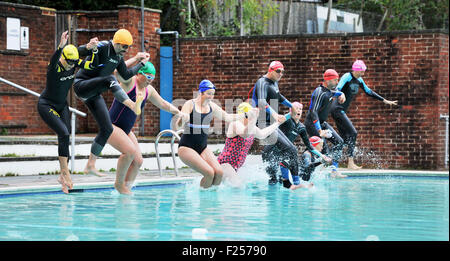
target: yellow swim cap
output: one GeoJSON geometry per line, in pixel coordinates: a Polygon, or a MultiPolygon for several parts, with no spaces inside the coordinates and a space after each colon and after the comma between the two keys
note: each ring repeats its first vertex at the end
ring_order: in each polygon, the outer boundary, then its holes
{"type": "Polygon", "coordinates": [[[124,29],[120,29],[114,34],[113,41],[114,43],[118,43],[123,45],[127,45],[129,46],[133,44],[133,38],[131,34],[128,30],[124,29]]]}
{"type": "Polygon", "coordinates": [[[237,112],[242,114],[243,113],[249,112],[252,108],[252,107],[249,103],[245,102],[244,102],[240,104],[237,109],[237,112]]]}
{"type": "Polygon", "coordinates": [[[62,52],[63,56],[66,60],[78,60],[79,58],[79,54],[77,49],[74,45],[70,44],[64,47],[62,52]]]}

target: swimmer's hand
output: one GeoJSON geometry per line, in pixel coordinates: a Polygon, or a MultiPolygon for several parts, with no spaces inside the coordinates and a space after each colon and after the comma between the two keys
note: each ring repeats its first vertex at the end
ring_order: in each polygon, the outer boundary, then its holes
{"type": "Polygon", "coordinates": [[[60,41],[59,48],[63,48],[67,43],[69,36],[68,31],[66,31],[62,33],[60,41]]]}
{"type": "Polygon", "coordinates": [[[144,95],[138,91],[137,94],[136,100],[134,108],[134,111],[136,115],[140,115],[141,113],[141,107],[144,97],[144,95]]]}
{"type": "Polygon", "coordinates": [[[397,100],[395,101],[390,101],[385,99],[382,101],[386,104],[391,105],[399,105],[397,104],[397,100]]]}
{"type": "Polygon", "coordinates": [[[319,130],[319,133],[321,137],[326,138],[331,138],[332,136],[332,134],[330,130],[326,129],[327,130],[319,130]]]}
{"type": "Polygon", "coordinates": [[[190,118],[189,114],[185,113],[180,111],[177,115],[177,117],[180,117],[181,119],[181,125],[183,125],[187,122],[188,122],[190,118]]]}
{"type": "Polygon", "coordinates": [[[95,38],[90,39],[89,43],[86,44],[86,49],[91,50],[95,52],[97,50],[97,46],[99,42],[97,37],[93,37],[95,38]]]}
{"type": "Polygon", "coordinates": [[[284,123],[287,119],[286,119],[285,115],[282,115],[278,114],[276,118],[278,123],[280,124],[284,123]]]}
{"type": "Polygon", "coordinates": [[[328,163],[332,163],[332,159],[329,157],[323,154],[322,157],[323,160],[328,163]]]}
{"type": "Polygon", "coordinates": [[[341,94],[338,98],[338,102],[341,104],[343,104],[346,100],[345,94],[341,94]]]}

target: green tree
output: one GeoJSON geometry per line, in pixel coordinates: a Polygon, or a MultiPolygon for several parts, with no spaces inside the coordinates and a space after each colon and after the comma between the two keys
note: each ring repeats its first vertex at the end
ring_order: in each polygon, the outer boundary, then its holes
{"type": "Polygon", "coordinates": [[[385,31],[406,30],[433,29],[439,28],[448,29],[448,20],[449,0],[340,0],[336,6],[336,8],[346,8],[354,10],[358,10],[359,14],[362,11],[380,14],[383,17],[379,24],[378,31],[387,30],[385,31]]]}

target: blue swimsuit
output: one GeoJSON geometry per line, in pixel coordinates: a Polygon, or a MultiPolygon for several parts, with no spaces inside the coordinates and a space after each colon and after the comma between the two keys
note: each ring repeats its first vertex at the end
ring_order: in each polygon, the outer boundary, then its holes
{"type": "MultiPolygon", "coordinates": [[[[135,123],[137,116],[134,112],[123,104],[119,102],[114,99],[112,104],[109,110],[110,119],[114,125],[120,128],[128,135],[135,123]]],[[[136,84],[134,86],[127,94],[130,99],[135,102],[136,100],[136,95],[137,89],[136,84]]],[[[146,101],[148,97],[148,91],[146,88],[146,94],[144,99],[141,105],[141,110],[143,110],[146,101]]]]}

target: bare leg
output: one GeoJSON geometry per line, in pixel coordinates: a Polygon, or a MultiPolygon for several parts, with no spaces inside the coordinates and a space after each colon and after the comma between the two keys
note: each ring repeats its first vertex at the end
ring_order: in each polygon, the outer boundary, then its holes
{"type": "Polygon", "coordinates": [[[241,187],[243,186],[243,182],[234,169],[229,163],[224,163],[222,164],[221,164],[223,171],[223,181],[227,181],[232,187],[241,187]]]}
{"type": "Polygon", "coordinates": [[[188,147],[182,146],[178,148],[178,155],[181,160],[187,165],[196,171],[203,175],[203,177],[199,185],[204,188],[208,188],[212,186],[213,181],[214,177],[214,168],[209,165],[196,151],[188,147]]]}
{"type": "Polygon", "coordinates": [[[201,153],[201,157],[214,169],[214,175],[212,185],[220,185],[223,175],[223,170],[216,157],[213,153],[209,148],[205,148],[205,150],[201,153]]]}
{"type": "Polygon", "coordinates": [[[95,175],[99,177],[103,177],[108,175],[107,174],[99,172],[96,168],[95,165],[97,158],[98,157],[91,153],[90,153],[88,161],[86,166],[84,170],[84,173],[87,174],[91,174],[95,175]]]}
{"type": "Polygon", "coordinates": [[[57,180],[62,186],[62,191],[65,193],[69,193],[68,190],[73,188],[73,184],[71,179],[70,172],[68,168],[68,163],[67,165],[68,158],[66,157],[59,156],[58,158],[59,160],[61,172],[60,175],[57,180]]]}
{"type": "Polygon", "coordinates": [[[350,169],[359,170],[357,169],[362,169],[362,167],[361,166],[357,166],[354,162],[354,161],[353,157],[349,157],[348,160],[348,168],[350,169]]]}
{"type": "Polygon", "coordinates": [[[333,178],[345,178],[348,176],[343,174],[342,174],[338,171],[336,170],[332,170],[330,176],[333,178]]]}
{"type": "Polygon", "coordinates": [[[143,163],[143,159],[142,154],[139,147],[137,138],[133,132],[129,132],[128,136],[133,143],[135,147],[135,153],[134,158],[129,168],[125,178],[125,182],[127,186],[127,187],[131,189],[139,172],[139,170],[143,163]]]}
{"type": "Polygon", "coordinates": [[[108,140],[109,144],[122,153],[118,161],[117,165],[115,187],[118,192],[122,194],[131,194],[130,189],[126,186],[125,181],[126,174],[134,158],[135,153],[136,149],[133,143],[129,138],[127,134],[121,129],[113,125],[113,131],[111,135],[108,140]]]}

